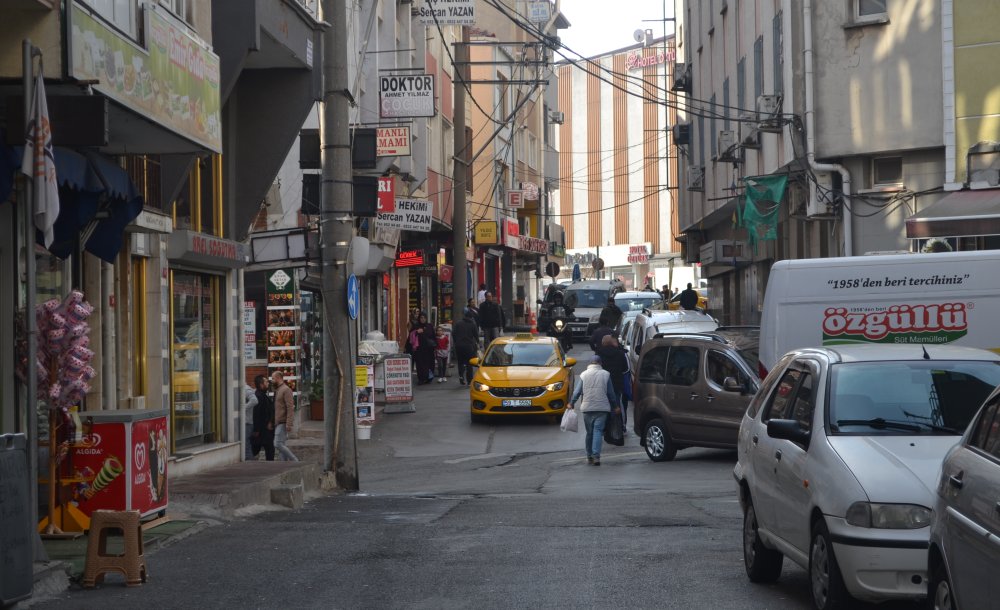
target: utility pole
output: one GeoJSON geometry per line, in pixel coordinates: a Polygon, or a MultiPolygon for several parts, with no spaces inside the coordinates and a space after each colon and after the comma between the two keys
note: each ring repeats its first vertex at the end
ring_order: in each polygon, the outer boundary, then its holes
{"type": "MultiPolygon", "coordinates": [[[[453,184],[453,260],[454,264],[453,285],[453,323],[463,318],[467,295],[467,261],[466,256],[467,214],[466,201],[467,181],[472,177],[471,167],[466,164],[467,151],[474,144],[466,139],[466,89],[469,54],[468,44],[469,39],[468,28],[462,25],[462,42],[455,48],[454,103],[453,125],[454,133],[453,184]]],[[[442,44],[448,44],[443,39],[442,44]]]]}
{"type": "Polygon", "coordinates": [[[349,249],[354,230],[352,211],[352,168],[349,114],[349,90],[347,60],[347,9],[345,0],[322,0],[322,19],[328,24],[323,35],[323,102],[320,121],[322,180],[320,229],[322,254],[323,336],[323,372],[325,433],[324,468],[327,484],[345,490],[359,490],[354,409],[354,358],[351,332],[343,332],[354,325],[347,312],[347,284],[349,269],[349,249]]]}

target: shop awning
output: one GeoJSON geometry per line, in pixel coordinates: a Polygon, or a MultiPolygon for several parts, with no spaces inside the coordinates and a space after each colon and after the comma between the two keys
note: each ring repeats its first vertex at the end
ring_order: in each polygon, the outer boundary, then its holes
{"type": "MultiPolygon", "coordinates": [[[[55,147],[54,152],[60,199],[60,212],[54,227],[55,240],[48,249],[54,255],[65,258],[76,252],[79,240],[85,240],[85,250],[112,264],[124,243],[123,234],[126,226],[141,213],[143,204],[126,172],[112,160],[96,153],[83,154],[67,148],[55,147]]],[[[15,147],[0,155],[0,177],[12,179],[20,169],[21,147],[15,147]]]]}
{"type": "Polygon", "coordinates": [[[955,237],[970,236],[1000,235],[1000,189],[986,189],[984,190],[964,190],[951,193],[929,207],[906,219],[906,238],[955,237]]]}

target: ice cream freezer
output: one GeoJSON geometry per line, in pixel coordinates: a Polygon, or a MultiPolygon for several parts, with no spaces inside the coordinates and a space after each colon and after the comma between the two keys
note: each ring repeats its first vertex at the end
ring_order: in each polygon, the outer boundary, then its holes
{"type": "Polygon", "coordinates": [[[89,516],[96,510],[137,510],[144,516],[164,511],[167,506],[167,460],[169,452],[168,410],[131,409],[127,410],[88,411],[79,413],[82,430],[82,442],[75,444],[72,458],[78,481],[75,496],[79,509],[89,516]]]}

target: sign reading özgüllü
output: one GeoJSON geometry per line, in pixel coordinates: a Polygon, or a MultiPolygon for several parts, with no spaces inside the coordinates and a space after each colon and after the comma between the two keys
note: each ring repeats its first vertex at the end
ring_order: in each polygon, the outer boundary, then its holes
{"type": "Polygon", "coordinates": [[[418,232],[430,232],[432,216],[432,202],[428,200],[408,199],[397,199],[395,201],[395,210],[391,212],[379,213],[377,217],[380,226],[418,232]]]}

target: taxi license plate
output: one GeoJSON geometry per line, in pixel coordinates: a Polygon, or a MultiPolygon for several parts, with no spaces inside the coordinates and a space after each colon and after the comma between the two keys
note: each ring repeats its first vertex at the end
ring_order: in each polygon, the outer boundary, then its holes
{"type": "Polygon", "coordinates": [[[502,400],[502,406],[507,407],[529,407],[533,404],[530,399],[511,399],[509,400],[502,400]]]}

